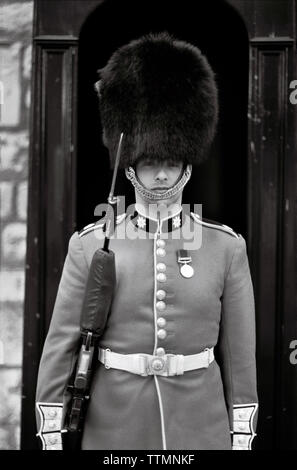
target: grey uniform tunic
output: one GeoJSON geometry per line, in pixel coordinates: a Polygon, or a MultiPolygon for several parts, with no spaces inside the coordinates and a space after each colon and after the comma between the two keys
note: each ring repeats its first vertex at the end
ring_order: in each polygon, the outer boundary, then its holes
{"type": "MultiPolygon", "coordinates": [[[[150,376],[146,377],[115,369],[106,369],[99,361],[94,377],[82,443],[82,449],[231,449],[231,433],[234,449],[249,449],[255,433],[257,402],[255,357],[255,337],[253,292],[244,239],[225,226],[201,220],[198,215],[179,214],[160,223],[137,214],[133,217],[121,217],[109,247],[115,254],[117,279],[115,293],[105,332],[100,341],[100,346],[122,354],[140,353],[155,354],[158,348],[163,348],[167,354],[191,355],[215,346],[215,360],[206,368],[189,371],[174,377],[150,376]],[[177,255],[178,251],[187,245],[189,233],[202,235],[201,246],[197,235],[189,250],[194,274],[190,279],[181,275],[177,255]]],[[[60,448],[59,433],[69,398],[65,389],[74,364],[80,332],[79,323],[89,267],[95,250],[102,245],[102,227],[92,224],[79,233],[75,232],[71,237],[51,322],[40,364],[37,392],[38,427],[44,448],[60,448]]]]}

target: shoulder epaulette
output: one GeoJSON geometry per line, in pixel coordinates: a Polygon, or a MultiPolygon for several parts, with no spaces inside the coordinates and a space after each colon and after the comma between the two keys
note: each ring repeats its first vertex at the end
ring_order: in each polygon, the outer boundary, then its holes
{"type": "Polygon", "coordinates": [[[232,228],[228,226],[215,221],[210,220],[202,218],[201,217],[200,215],[193,212],[191,212],[191,215],[194,221],[204,226],[220,230],[230,234],[231,235],[237,238],[239,238],[239,234],[236,233],[232,228]]]}
{"type": "MultiPolygon", "coordinates": [[[[78,236],[81,237],[92,231],[99,229],[103,229],[104,225],[105,225],[105,221],[102,222],[102,219],[101,219],[97,221],[97,222],[89,224],[82,229],[78,232],[78,236]]],[[[118,215],[116,218],[116,225],[120,224],[125,218],[126,217],[126,213],[125,213],[118,215]]]]}
{"type": "Polygon", "coordinates": [[[95,230],[101,228],[101,230],[104,226],[104,222],[96,221],[98,222],[89,224],[82,229],[78,232],[78,236],[81,237],[95,230]]]}

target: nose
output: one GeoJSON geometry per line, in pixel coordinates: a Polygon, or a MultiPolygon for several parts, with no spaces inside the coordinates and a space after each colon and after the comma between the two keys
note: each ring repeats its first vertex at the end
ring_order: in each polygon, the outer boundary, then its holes
{"type": "Polygon", "coordinates": [[[162,167],[160,167],[157,171],[155,177],[156,181],[161,181],[159,182],[167,181],[168,177],[167,178],[167,174],[164,168],[162,167]]]}

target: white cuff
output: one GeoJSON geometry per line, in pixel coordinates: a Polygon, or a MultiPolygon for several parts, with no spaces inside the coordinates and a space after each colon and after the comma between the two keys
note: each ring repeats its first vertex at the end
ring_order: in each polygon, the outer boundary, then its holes
{"type": "Polygon", "coordinates": [[[233,441],[232,450],[251,450],[252,446],[252,442],[256,434],[253,425],[253,419],[258,407],[257,403],[247,404],[233,405],[233,441]]]}
{"type": "Polygon", "coordinates": [[[40,416],[40,428],[38,432],[37,436],[39,436],[42,442],[42,450],[62,450],[62,438],[61,433],[62,415],[63,403],[45,403],[37,402],[36,406],[40,416]]]}

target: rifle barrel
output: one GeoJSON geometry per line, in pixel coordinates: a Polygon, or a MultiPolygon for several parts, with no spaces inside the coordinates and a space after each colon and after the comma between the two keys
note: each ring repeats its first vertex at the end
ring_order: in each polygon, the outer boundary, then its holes
{"type": "Polygon", "coordinates": [[[110,199],[112,200],[114,196],[114,192],[116,179],[119,163],[121,152],[122,138],[123,140],[123,133],[120,134],[120,136],[117,151],[114,169],[113,174],[111,189],[110,191],[109,198],[110,199]]]}
{"type": "Polygon", "coordinates": [[[109,251],[108,246],[109,248],[109,243],[112,230],[109,228],[115,226],[115,213],[117,206],[117,198],[114,197],[114,192],[119,163],[121,154],[121,150],[123,135],[121,132],[120,136],[117,151],[113,173],[111,188],[108,199],[108,203],[112,206],[112,210],[109,210],[106,215],[106,235],[104,241],[103,250],[107,252],[109,251]],[[113,217],[113,225],[112,222],[112,215],[113,217]]]}

